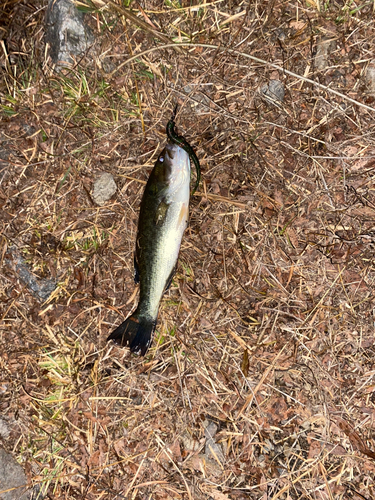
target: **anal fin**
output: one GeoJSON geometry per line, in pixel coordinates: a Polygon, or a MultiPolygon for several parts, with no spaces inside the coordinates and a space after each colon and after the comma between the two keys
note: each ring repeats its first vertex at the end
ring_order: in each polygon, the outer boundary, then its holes
{"type": "Polygon", "coordinates": [[[174,276],[177,268],[177,263],[173,268],[166,282],[166,284],[164,288],[164,292],[166,292],[170,287],[172,283],[173,279],[174,276]]]}

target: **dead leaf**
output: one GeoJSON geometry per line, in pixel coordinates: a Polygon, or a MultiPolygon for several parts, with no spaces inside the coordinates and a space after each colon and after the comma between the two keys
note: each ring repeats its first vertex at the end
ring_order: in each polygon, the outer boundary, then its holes
{"type": "Polygon", "coordinates": [[[339,417],[335,417],[335,421],[338,426],[347,436],[354,450],[362,453],[371,458],[375,459],[375,452],[374,452],[368,448],[359,435],[349,423],[339,417]]]}
{"type": "Polygon", "coordinates": [[[243,355],[242,363],[241,366],[241,370],[246,378],[248,376],[249,368],[249,358],[248,351],[249,350],[245,349],[243,355]]]}
{"type": "Polygon", "coordinates": [[[180,462],[182,461],[182,458],[180,445],[178,440],[176,439],[169,447],[168,445],[168,450],[170,453],[170,454],[175,461],[180,462]]]}
{"type": "Polygon", "coordinates": [[[287,230],[287,234],[291,243],[292,244],[294,248],[298,248],[299,244],[299,240],[296,231],[292,228],[288,228],[287,230]]]}
{"type": "Polygon", "coordinates": [[[280,190],[276,189],[274,192],[274,199],[281,208],[284,204],[284,198],[283,194],[280,190]]]}
{"type": "Polygon", "coordinates": [[[303,29],[305,27],[306,23],[303,21],[293,21],[288,25],[292,28],[293,28],[298,31],[303,29]]]}
{"type": "Polygon", "coordinates": [[[230,500],[230,499],[227,495],[222,493],[217,490],[211,490],[210,493],[211,497],[215,500],[230,500]]]}

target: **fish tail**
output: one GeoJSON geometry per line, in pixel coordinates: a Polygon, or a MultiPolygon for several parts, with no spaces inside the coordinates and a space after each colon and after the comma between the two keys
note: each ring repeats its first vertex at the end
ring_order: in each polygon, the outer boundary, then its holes
{"type": "Polygon", "coordinates": [[[131,352],[138,354],[145,355],[151,343],[154,330],[156,326],[156,321],[151,319],[139,318],[135,312],[134,314],[129,317],[122,323],[108,336],[107,341],[112,340],[123,347],[129,347],[131,352]]]}

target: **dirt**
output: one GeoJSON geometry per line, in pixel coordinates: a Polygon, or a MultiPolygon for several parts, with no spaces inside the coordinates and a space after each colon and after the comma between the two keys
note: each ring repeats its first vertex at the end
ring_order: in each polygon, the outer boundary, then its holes
{"type": "Polygon", "coordinates": [[[85,18],[96,36],[95,46],[69,70],[55,72],[44,43],[45,0],[8,1],[1,6],[0,145],[0,210],[2,266],[0,276],[0,412],[9,432],[0,436],[0,443],[24,468],[29,484],[40,487],[40,494],[52,499],[135,499],[294,500],[374,499],[375,415],[374,270],[375,216],[374,175],[375,160],[374,97],[366,75],[375,47],[372,3],[326,2],[200,2],[199,9],[188,2],[147,1],[131,4],[134,14],[154,28],[149,31],[110,9],[89,12],[85,18]],[[161,304],[155,339],[144,359],[105,341],[108,334],[128,316],[138,301],[133,276],[133,256],[140,200],[149,173],[166,140],[165,127],[178,102],[177,128],[195,149],[202,166],[202,183],[191,199],[189,226],[184,236],[176,275],[161,304]],[[45,302],[32,293],[12,262],[14,248],[37,280],[50,280],[58,285],[45,302]],[[118,190],[102,207],[93,202],[93,184],[104,173],[112,174],[118,190]],[[283,84],[284,99],[266,100],[260,89],[274,79],[283,84]],[[182,44],[177,51],[155,36],[155,29],[173,42],[182,44]],[[316,55],[324,53],[324,64],[316,64],[316,55]],[[323,50],[318,47],[322,40],[333,40],[323,50]],[[208,422],[216,432],[207,433],[208,422]]]}

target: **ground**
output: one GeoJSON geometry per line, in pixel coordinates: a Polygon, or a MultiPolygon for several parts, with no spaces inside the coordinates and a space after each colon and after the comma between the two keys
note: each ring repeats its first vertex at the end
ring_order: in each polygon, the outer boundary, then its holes
{"type": "Polygon", "coordinates": [[[31,483],[50,499],[132,499],[297,500],[370,499],[375,497],[375,352],[374,343],[375,137],[372,57],[375,49],[373,2],[335,1],[155,1],[126,2],[146,25],[139,26],[114,9],[88,9],[86,19],[97,39],[90,52],[76,61],[70,70],[55,72],[44,43],[45,0],[4,1],[1,8],[0,140],[1,144],[0,202],[1,247],[0,302],[0,372],[1,446],[11,452],[24,467],[31,483]],[[177,127],[194,148],[202,166],[202,183],[191,199],[190,217],[172,286],[162,300],[155,339],[145,359],[105,341],[108,335],[137,304],[137,289],[133,280],[133,255],[140,200],[145,181],[166,140],[165,126],[178,102],[177,127]],[[92,200],[93,184],[104,171],[113,174],[118,192],[102,207],[92,200]],[[38,282],[58,284],[46,301],[31,289],[16,262],[33,272],[38,282]],[[267,100],[259,89],[272,80],[280,80],[285,90],[284,100],[267,100]],[[172,43],[192,43],[191,47],[166,48],[168,40],[156,38],[155,29],[172,43]]]}

